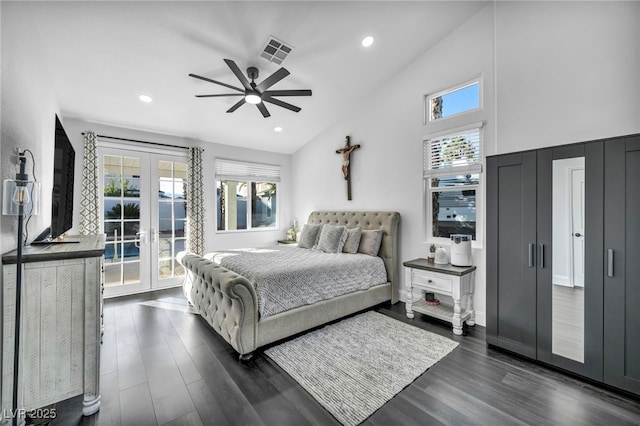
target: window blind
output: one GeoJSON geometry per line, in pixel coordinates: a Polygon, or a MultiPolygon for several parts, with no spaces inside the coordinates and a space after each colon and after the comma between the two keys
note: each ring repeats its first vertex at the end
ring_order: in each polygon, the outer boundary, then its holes
{"type": "Polygon", "coordinates": [[[479,127],[429,139],[424,141],[423,147],[424,157],[424,177],[434,177],[445,176],[455,174],[462,174],[479,173],[482,171],[480,129],[479,127]]]}
{"type": "Polygon", "coordinates": [[[240,181],[249,180],[261,182],[280,182],[280,175],[281,167],[276,165],[270,165],[221,159],[215,160],[215,176],[216,180],[233,180],[240,181]]]}

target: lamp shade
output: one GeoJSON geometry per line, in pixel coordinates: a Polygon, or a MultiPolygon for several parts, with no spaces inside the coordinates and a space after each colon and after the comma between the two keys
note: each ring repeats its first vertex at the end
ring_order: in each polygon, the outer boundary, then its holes
{"type": "Polygon", "coordinates": [[[36,182],[25,180],[6,179],[3,184],[3,194],[2,215],[18,216],[21,214],[26,216],[31,215],[37,215],[39,212],[40,184],[36,182]]]}

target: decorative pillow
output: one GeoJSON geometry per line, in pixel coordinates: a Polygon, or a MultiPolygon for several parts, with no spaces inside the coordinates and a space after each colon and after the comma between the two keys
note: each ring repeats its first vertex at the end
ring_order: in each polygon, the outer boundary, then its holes
{"type": "Polygon", "coordinates": [[[380,228],[379,230],[362,230],[362,232],[358,252],[366,254],[373,256],[377,256],[379,251],[382,239],[383,232],[380,228]]]}
{"type": "Polygon", "coordinates": [[[347,230],[347,235],[345,243],[342,251],[346,253],[357,253],[359,246],[361,238],[362,232],[361,228],[352,228],[347,230]]]}
{"type": "Polygon", "coordinates": [[[319,236],[319,232],[322,227],[322,224],[305,224],[299,238],[298,245],[299,248],[305,248],[312,249],[316,243],[319,236]]]}
{"type": "Polygon", "coordinates": [[[346,227],[342,226],[324,225],[321,230],[319,239],[314,249],[328,253],[341,253],[347,237],[347,231],[346,227]]]}

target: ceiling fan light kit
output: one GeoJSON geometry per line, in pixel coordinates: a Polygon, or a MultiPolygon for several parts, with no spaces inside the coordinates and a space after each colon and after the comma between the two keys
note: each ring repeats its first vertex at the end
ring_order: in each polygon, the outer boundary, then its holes
{"type": "Polygon", "coordinates": [[[245,101],[250,104],[258,104],[263,101],[262,100],[262,99],[258,94],[254,93],[249,93],[245,95],[245,101]]]}
{"type": "Polygon", "coordinates": [[[301,90],[267,90],[290,74],[289,71],[282,67],[258,84],[254,83],[259,75],[259,70],[255,67],[248,67],[247,74],[251,82],[244,75],[234,61],[225,58],[225,62],[242,85],[242,88],[237,87],[221,82],[194,74],[188,76],[198,79],[226,87],[240,93],[215,94],[203,95],[194,95],[199,98],[214,97],[243,96],[240,100],[225,112],[231,113],[246,103],[254,104],[265,118],[271,116],[264,103],[266,102],[296,112],[300,112],[301,108],[275,98],[273,96],[312,96],[312,91],[307,89],[301,90]]]}

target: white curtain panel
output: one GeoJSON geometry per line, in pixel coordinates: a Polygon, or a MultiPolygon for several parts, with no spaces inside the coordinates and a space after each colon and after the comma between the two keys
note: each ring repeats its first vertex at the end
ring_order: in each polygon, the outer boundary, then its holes
{"type": "Polygon", "coordinates": [[[203,196],[204,192],[203,187],[203,149],[198,147],[189,147],[188,172],[187,211],[187,246],[189,251],[200,255],[204,254],[204,209],[203,196]]]}
{"type": "Polygon", "coordinates": [[[97,144],[97,137],[94,132],[86,131],[84,137],[82,183],[82,187],[80,209],[80,221],[79,232],[83,235],[94,235],[100,233],[99,200],[99,186],[97,144]]]}

